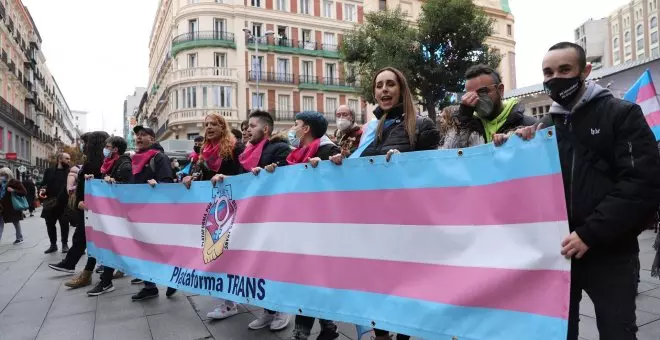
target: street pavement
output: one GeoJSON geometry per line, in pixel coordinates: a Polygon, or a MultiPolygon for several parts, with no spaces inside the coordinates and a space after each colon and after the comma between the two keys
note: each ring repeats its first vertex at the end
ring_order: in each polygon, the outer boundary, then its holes
{"type": "MultiPolygon", "coordinates": [[[[116,291],[97,297],[87,297],[85,292],[92,287],[75,290],[69,289],[62,284],[71,276],[58,273],[48,268],[46,264],[58,262],[63,255],[59,253],[47,255],[42,254],[49,244],[43,220],[35,216],[22,221],[25,244],[17,246],[10,245],[14,240],[14,225],[6,225],[3,237],[0,243],[0,340],[59,340],[63,339],[82,340],[141,340],[146,339],[169,340],[192,340],[205,339],[228,340],[270,340],[287,339],[290,335],[293,323],[284,331],[273,333],[268,330],[252,331],[247,329],[247,325],[261,310],[250,306],[242,306],[238,315],[224,321],[211,321],[206,318],[206,313],[213,309],[215,302],[213,298],[180,292],[170,299],[165,298],[163,288],[159,298],[137,303],[131,301],[130,296],[138,290],[139,286],[131,285],[129,277],[115,281],[116,291]]],[[[651,277],[649,271],[654,255],[652,244],[656,234],[646,232],[640,236],[642,270],[641,275],[640,294],[637,300],[637,320],[640,330],[638,336],[640,340],[660,340],[660,280],[651,277]]],[[[580,334],[582,339],[597,340],[598,336],[593,306],[585,294],[581,307],[581,326],[580,334]]],[[[355,327],[347,324],[340,324],[341,340],[356,340],[355,327]]],[[[86,259],[82,258],[77,269],[82,269],[86,259]]],[[[359,340],[371,339],[371,333],[359,340]]],[[[98,279],[98,274],[94,274],[94,284],[98,279]]],[[[313,332],[318,333],[318,322],[313,332]]]]}

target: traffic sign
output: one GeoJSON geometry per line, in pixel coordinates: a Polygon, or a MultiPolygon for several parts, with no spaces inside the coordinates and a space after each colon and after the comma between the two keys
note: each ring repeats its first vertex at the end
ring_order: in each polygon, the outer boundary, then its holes
{"type": "Polygon", "coordinates": [[[18,169],[19,173],[25,173],[27,170],[27,168],[23,165],[19,166],[18,169]]]}

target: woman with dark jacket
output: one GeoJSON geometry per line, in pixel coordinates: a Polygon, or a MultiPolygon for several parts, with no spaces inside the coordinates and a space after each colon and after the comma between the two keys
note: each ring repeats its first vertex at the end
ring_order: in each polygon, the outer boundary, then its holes
{"type": "MultiPolygon", "coordinates": [[[[78,173],[78,178],[76,186],[76,204],[78,208],[78,212],[75,225],[76,229],[73,236],[73,244],[66,257],[60,262],[56,264],[50,264],[49,267],[54,270],[70,273],[74,272],[75,266],[86,250],[85,221],[84,212],[85,208],[84,199],[84,194],[85,180],[90,179],[102,179],[101,169],[104,158],[103,151],[106,141],[109,136],[106,132],[100,131],[96,131],[88,134],[86,143],[83,146],[83,152],[85,159],[82,167],[78,173]]],[[[65,285],[71,288],[80,288],[90,285],[93,271],[96,264],[96,259],[90,256],[86,264],[84,270],[65,285]]]]}
{"type": "MultiPolygon", "coordinates": [[[[388,162],[392,155],[396,153],[438,149],[440,135],[435,123],[431,119],[424,117],[417,117],[414,112],[413,98],[404,75],[397,69],[390,67],[386,67],[377,72],[372,82],[374,93],[378,106],[374,112],[378,121],[377,127],[373,133],[364,137],[361,144],[352,157],[363,157],[385,155],[388,162]]],[[[390,340],[389,332],[375,329],[375,340],[390,340]]],[[[343,155],[336,155],[330,159],[336,164],[341,165],[343,155]]],[[[397,340],[408,340],[409,336],[398,334],[397,340]]]]}
{"type": "Polygon", "coordinates": [[[20,222],[23,218],[23,212],[15,209],[12,202],[12,195],[26,196],[26,190],[19,180],[14,179],[12,171],[8,167],[4,167],[0,169],[0,206],[2,219],[0,221],[0,240],[1,240],[4,227],[4,224],[11,223],[14,225],[16,233],[16,239],[13,243],[15,246],[24,242],[20,222]]]}

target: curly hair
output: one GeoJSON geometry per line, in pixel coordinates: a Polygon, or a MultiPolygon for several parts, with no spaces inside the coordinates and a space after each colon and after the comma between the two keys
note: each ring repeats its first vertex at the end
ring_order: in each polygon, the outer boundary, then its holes
{"type": "Polygon", "coordinates": [[[455,128],[458,124],[456,117],[459,109],[459,105],[451,105],[443,108],[440,116],[439,128],[441,133],[441,135],[445,135],[447,131],[451,128],[455,128]]]}
{"type": "MultiPolygon", "coordinates": [[[[229,158],[233,158],[233,153],[235,145],[237,141],[235,136],[231,132],[229,126],[224,118],[220,114],[216,113],[211,113],[205,117],[205,123],[208,119],[212,119],[216,120],[220,127],[221,132],[218,139],[214,141],[209,140],[206,128],[204,134],[204,142],[202,146],[202,149],[213,142],[219,143],[219,156],[225,159],[229,158]]],[[[203,157],[200,155],[199,162],[203,161],[203,157]]]]}

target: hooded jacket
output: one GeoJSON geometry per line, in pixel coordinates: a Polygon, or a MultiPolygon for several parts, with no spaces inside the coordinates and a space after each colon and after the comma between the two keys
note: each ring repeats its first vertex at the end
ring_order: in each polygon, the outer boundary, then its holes
{"type": "Polygon", "coordinates": [[[159,151],[143,168],[140,173],[134,174],[134,184],[145,184],[148,180],[153,179],[160,183],[172,183],[173,180],[169,157],[165,155],[163,147],[158,142],[152,144],[150,148],[159,151]]]}
{"type": "MultiPolygon", "coordinates": [[[[532,116],[526,115],[524,114],[525,108],[522,103],[517,103],[512,109],[504,124],[498,129],[497,133],[507,133],[515,130],[521,127],[530,126],[537,123],[537,119],[532,116]]],[[[480,119],[474,115],[474,108],[461,104],[459,109],[458,120],[460,129],[478,133],[482,138],[484,142],[487,140],[484,126],[480,119]]]]}
{"type": "Polygon", "coordinates": [[[587,83],[584,94],[570,110],[555,103],[551,106],[549,113],[543,120],[544,126],[556,126],[557,136],[570,229],[575,232],[590,248],[583,260],[620,254],[631,254],[639,252],[637,235],[646,228],[656,212],[660,201],[660,157],[655,139],[639,106],[626,101],[614,98],[611,92],[594,83],[587,83]]]}

